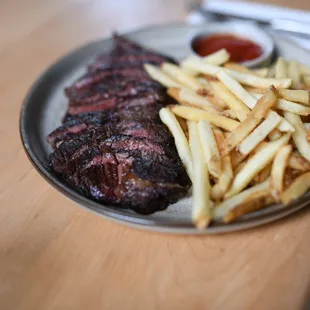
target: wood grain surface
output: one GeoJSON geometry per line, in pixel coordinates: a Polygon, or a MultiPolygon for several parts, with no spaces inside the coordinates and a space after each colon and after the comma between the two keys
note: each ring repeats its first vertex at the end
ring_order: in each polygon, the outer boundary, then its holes
{"type": "MultiPolygon", "coordinates": [[[[22,149],[18,129],[18,121],[21,102],[31,84],[44,69],[62,55],[88,41],[109,35],[112,30],[136,27],[147,24],[184,19],[186,12],[187,1],[138,1],[62,0],[52,1],[32,0],[24,1],[1,0],[0,5],[0,90],[1,94],[0,137],[0,310],[7,310],[136,309],[239,309],[274,309],[284,310],[301,309],[309,294],[310,274],[310,210],[306,210],[279,222],[259,228],[238,233],[203,237],[184,237],[144,232],[110,222],[83,210],[60,194],[45,182],[31,166],[22,149]]],[[[294,5],[305,8],[309,5],[309,0],[294,1],[294,5]]],[[[284,0],[274,0],[278,4],[293,4],[284,0]]]]}

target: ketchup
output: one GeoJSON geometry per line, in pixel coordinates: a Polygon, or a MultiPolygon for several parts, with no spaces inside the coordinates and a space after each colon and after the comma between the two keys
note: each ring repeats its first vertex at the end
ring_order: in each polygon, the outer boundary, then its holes
{"type": "Polygon", "coordinates": [[[263,51],[261,47],[255,43],[247,39],[229,34],[218,34],[214,35],[208,36],[203,36],[196,39],[193,43],[193,50],[201,56],[206,56],[224,48],[229,52],[230,56],[230,61],[237,62],[241,62],[245,61],[252,60],[262,55],[263,51]]]}

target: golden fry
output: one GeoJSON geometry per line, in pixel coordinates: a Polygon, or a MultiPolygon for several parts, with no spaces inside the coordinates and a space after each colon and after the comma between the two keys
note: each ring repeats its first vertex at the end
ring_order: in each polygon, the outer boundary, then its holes
{"type": "Polygon", "coordinates": [[[202,229],[208,226],[211,220],[210,199],[210,188],[207,165],[206,164],[204,158],[203,150],[202,149],[198,132],[197,123],[193,121],[188,121],[189,135],[189,141],[191,154],[192,158],[196,158],[193,162],[193,176],[192,180],[193,188],[193,202],[192,219],[195,224],[197,228],[202,229]]]}
{"type": "Polygon", "coordinates": [[[223,116],[207,112],[196,108],[184,106],[180,106],[176,105],[177,106],[172,106],[171,109],[175,114],[188,120],[198,121],[201,120],[206,120],[210,122],[212,124],[219,127],[229,131],[233,131],[240,124],[238,121],[227,118],[223,116]]]}
{"type": "Polygon", "coordinates": [[[284,178],[285,170],[287,166],[290,154],[291,154],[292,150],[292,146],[290,145],[286,145],[282,147],[281,147],[277,153],[274,160],[272,165],[271,176],[271,192],[276,201],[280,201],[280,195],[282,194],[284,185],[284,178]]]}
{"type": "Polygon", "coordinates": [[[169,87],[182,87],[182,85],[176,81],[171,78],[170,76],[165,73],[159,68],[155,66],[149,64],[145,64],[144,67],[144,68],[151,77],[151,78],[155,80],[164,86],[168,88],[169,87]]]}
{"type": "Polygon", "coordinates": [[[193,164],[188,142],[186,137],[178,121],[173,113],[167,108],[162,108],[159,113],[161,121],[168,127],[170,131],[174,138],[176,147],[180,158],[182,162],[185,167],[190,178],[192,179],[192,166],[193,164]]]}
{"type": "Polygon", "coordinates": [[[298,198],[304,194],[309,190],[310,186],[310,172],[307,172],[296,178],[290,186],[285,190],[281,196],[281,200],[283,204],[287,204],[293,200],[298,198]]]}
{"type": "MultiPolygon", "coordinates": [[[[233,174],[230,156],[226,155],[222,157],[222,169],[219,176],[218,181],[213,187],[211,191],[211,197],[216,201],[220,200],[224,195],[228,189],[231,183],[233,178],[233,174]]],[[[215,127],[214,132],[214,133],[217,138],[216,140],[219,147],[224,141],[224,136],[220,130],[216,128],[215,127]]]]}
{"type": "Polygon", "coordinates": [[[310,161],[310,145],[308,141],[307,140],[307,132],[303,124],[299,115],[289,112],[284,112],[284,115],[287,120],[293,125],[295,130],[292,134],[292,137],[297,148],[300,153],[303,157],[309,161],[310,161]]]}
{"type": "Polygon", "coordinates": [[[261,98],[247,117],[230,135],[224,142],[222,146],[223,154],[227,154],[246,138],[251,132],[261,121],[275,102],[277,98],[276,97],[275,89],[271,87],[262,98],[261,98]]]}
{"type": "Polygon", "coordinates": [[[279,139],[271,142],[266,143],[257,153],[248,160],[246,164],[240,172],[236,175],[230,188],[228,192],[226,193],[225,198],[228,198],[234,195],[243,190],[258,173],[263,170],[265,166],[267,166],[273,159],[275,155],[279,148],[288,143],[290,138],[290,134],[286,134],[286,135],[279,139]]]}

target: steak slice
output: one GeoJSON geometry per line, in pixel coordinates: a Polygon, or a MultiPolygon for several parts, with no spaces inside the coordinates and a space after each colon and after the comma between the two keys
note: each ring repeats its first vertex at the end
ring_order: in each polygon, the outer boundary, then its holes
{"type": "Polygon", "coordinates": [[[69,103],[67,113],[63,120],[63,124],[49,135],[47,139],[54,149],[50,156],[50,164],[53,170],[74,188],[85,195],[100,202],[107,203],[124,208],[129,208],[142,214],[148,214],[164,209],[171,203],[175,202],[186,194],[190,185],[190,181],[175,148],[174,140],[166,126],[161,123],[159,116],[159,110],[164,106],[175,102],[167,96],[165,88],[150,78],[143,68],[143,63],[150,63],[159,64],[167,60],[171,60],[146,49],[122,37],[114,36],[115,47],[110,53],[99,56],[94,64],[90,65],[86,74],[65,90],[69,103]]]}

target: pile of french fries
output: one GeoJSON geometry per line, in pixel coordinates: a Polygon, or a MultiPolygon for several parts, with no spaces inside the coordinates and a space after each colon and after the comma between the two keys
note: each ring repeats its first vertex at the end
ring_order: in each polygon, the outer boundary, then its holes
{"type": "Polygon", "coordinates": [[[190,56],[179,64],[163,63],[160,68],[146,63],[145,69],[152,78],[166,87],[169,95],[179,103],[161,109],[160,118],[169,129],[174,137],[178,153],[192,182],[193,194],[192,220],[198,228],[205,228],[213,221],[231,222],[246,214],[276,203],[287,204],[306,193],[310,187],[310,101],[309,97],[310,81],[310,68],[294,61],[287,61],[280,57],[272,67],[253,70],[236,63],[229,62],[230,54],[224,49],[202,58],[190,56]]]}

